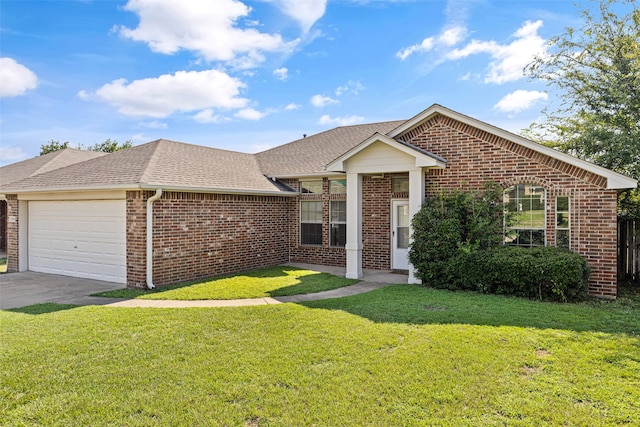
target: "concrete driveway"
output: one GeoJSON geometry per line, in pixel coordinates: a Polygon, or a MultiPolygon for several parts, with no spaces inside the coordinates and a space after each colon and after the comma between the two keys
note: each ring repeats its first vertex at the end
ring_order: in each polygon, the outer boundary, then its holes
{"type": "Polygon", "coordinates": [[[22,307],[35,304],[50,302],[65,304],[88,305],[101,305],[113,303],[114,299],[109,298],[91,297],[89,295],[99,292],[118,289],[123,289],[126,285],[109,282],[87,279],[33,272],[22,272],[20,273],[6,273],[0,274],[0,309],[6,309],[22,307]]]}

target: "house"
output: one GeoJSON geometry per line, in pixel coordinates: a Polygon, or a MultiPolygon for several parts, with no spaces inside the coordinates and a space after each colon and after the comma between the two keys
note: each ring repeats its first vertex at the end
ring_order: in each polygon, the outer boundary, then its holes
{"type": "Polygon", "coordinates": [[[505,225],[505,244],[524,245],[563,245],[583,255],[591,266],[590,293],[613,298],[616,294],[616,202],[618,192],[638,186],[635,180],[549,148],[436,104],[408,120],[339,127],[253,155],[163,140],[156,141],[29,176],[0,186],[7,204],[8,271],[30,270],[107,280],[138,287],[167,284],[289,262],[302,262],[345,267],[346,277],[360,278],[364,269],[407,271],[409,283],[418,282],[407,256],[412,216],[418,211],[426,195],[453,188],[482,189],[487,181],[497,181],[504,189],[506,203],[518,213],[515,221],[505,225]]]}

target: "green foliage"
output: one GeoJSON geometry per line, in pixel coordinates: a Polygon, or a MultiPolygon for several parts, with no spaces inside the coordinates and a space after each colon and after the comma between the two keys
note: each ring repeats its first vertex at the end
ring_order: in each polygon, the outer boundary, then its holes
{"type": "MultiPolygon", "coordinates": [[[[82,145],[78,145],[77,149],[84,149],[90,151],[110,153],[132,147],[133,146],[132,141],[128,140],[123,143],[119,143],[118,141],[108,138],[102,143],[97,143],[91,146],[85,147],[82,145]]],[[[69,143],[68,141],[61,143],[52,139],[46,144],[41,145],[40,155],[42,155],[69,148],[69,143]]]]}
{"type": "MultiPolygon", "coordinates": [[[[583,26],[579,28],[567,27],[562,34],[550,40],[550,52],[546,55],[537,57],[525,70],[531,77],[544,80],[561,92],[562,103],[553,111],[544,110],[545,122],[535,123],[525,132],[527,136],[549,146],[634,178],[640,180],[640,89],[640,12],[636,2],[629,0],[607,0],[598,3],[598,14],[582,9],[583,26]],[[617,11],[628,13],[617,15],[613,11],[614,5],[617,11]]],[[[640,217],[640,189],[636,188],[631,196],[621,196],[619,205],[621,214],[640,217]]]]}
{"type": "Polygon", "coordinates": [[[528,248],[500,246],[486,251],[468,252],[459,252],[447,265],[447,282],[438,287],[473,290],[484,293],[511,295],[542,300],[568,302],[584,300],[588,294],[588,286],[589,268],[586,262],[580,255],[565,249],[553,247],[540,247],[528,248]]]}
{"type": "Polygon", "coordinates": [[[53,152],[69,148],[69,142],[67,141],[63,143],[61,143],[58,141],[52,139],[46,144],[41,145],[40,154],[41,155],[47,154],[53,152]]]}
{"type": "Polygon", "coordinates": [[[448,261],[460,251],[472,252],[493,246],[502,240],[503,214],[502,193],[500,187],[494,183],[488,183],[484,191],[479,193],[458,191],[448,194],[443,193],[426,199],[421,210],[413,217],[413,240],[409,252],[409,260],[417,269],[422,280],[427,283],[442,277],[446,270],[448,261]]]}
{"type": "Polygon", "coordinates": [[[466,290],[556,301],[576,301],[587,297],[589,269],[582,256],[567,250],[554,247],[521,248],[501,246],[504,205],[501,200],[502,192],[496,184],[489,184],[483,193],[463,192],[459,191],[428,198],[413,219],[413,241],[409,251],[409,259],[416,268],[418,277],[427,285],[437,288],[456,290],[466,290]]]}
{"type": "Polygon", "coordinates": [[[100,152],[111,153],[132,147],[132,142],[129,140],[121,144],[116,140],[112,140],[109,138],[102,143],[96,143],[95,145],[87,147],[87,150],[92,151],[100,152]]]}

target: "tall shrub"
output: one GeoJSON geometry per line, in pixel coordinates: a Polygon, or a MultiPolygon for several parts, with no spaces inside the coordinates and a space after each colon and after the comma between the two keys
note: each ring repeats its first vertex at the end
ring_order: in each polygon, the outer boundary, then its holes
{"type": "Polygon", "coordinates": [[[473,252],[494,246],[502,240],[503,214],[502,191],[496,183],[488,183],[483,192],[465,192],[457,189],[449,193],[441,193],[426,199],[421,210],[412,218],[413,232],[413,240],[409,252],[409,260],[416,268],[418,277],[425,283],[441,287],[448,287],[447,263],[460,251],[473,252]]]}

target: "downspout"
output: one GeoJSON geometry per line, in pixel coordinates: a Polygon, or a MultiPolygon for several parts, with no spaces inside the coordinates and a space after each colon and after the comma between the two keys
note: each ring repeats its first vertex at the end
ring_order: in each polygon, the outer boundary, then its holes
{"type": "Polygon", "coordinates": [[[147,200],[147,205],[146,218],[147,222],[146,227],[146,287],[151,290],[155,288],[153,281],[153,203],[161,197],[162,193],[162,189],[158,188],[155,194],[147,200]]]}

